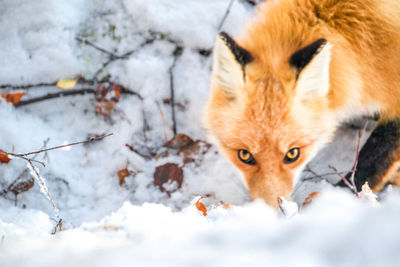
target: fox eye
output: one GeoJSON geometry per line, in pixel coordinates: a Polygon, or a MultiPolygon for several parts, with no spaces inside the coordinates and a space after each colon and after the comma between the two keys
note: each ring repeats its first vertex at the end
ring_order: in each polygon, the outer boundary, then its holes
{"type": "Polygon", "coordinates": [[[294,162],[299,158],[300,154],[300,149],[298,148],[292,148],[287,152],[283,161],[285,164],[289,164],[294,162]]]}
{"type": "Polygon", "coordinates": [[[251,165],[255,165],[256,163],[255,159],[249,151],[243,149],[239,149],[238,152],[238,158],[244,163],[251,165]]]}

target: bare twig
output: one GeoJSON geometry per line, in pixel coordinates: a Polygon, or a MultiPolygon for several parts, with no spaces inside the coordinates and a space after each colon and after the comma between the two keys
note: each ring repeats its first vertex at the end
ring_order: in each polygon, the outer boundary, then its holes
{"type": "MultiPolygon", "coordinates": [[[[159,109],[160,114],[162,121],[163,128],[164,138],[165,142],[169,141],[168,140],[166,128],[166,122],[164,113],[161,108],[158,102],[156,102],[157,106],[159,109]]],[[[176,135],[175,132],[174,135],[176,135]]],[[[173,117],[174,119],[174,114],[173,117]]]]}
{"type": "Polygon", "coordinates": [[[54,235],[57,233],[57,228],[58,229],[59,229],[58,231],[61,232],[62,231],[63,223],[62,219],[59,219],[58,223],[56,225],[53,230],[51,234],[54,235]]]}
{"type": "Polygon", "coordinates": [[[87,140],[68,144],[58,146],[46,149],[42,149],[40,150],[27,153],[15,153],[3,151],[0,151],[1,154],[6,154],[15,157],[23,159],[29,162],[30,163],[35,162],[40,164],[44,166],[45,168],[45,164],[43,162],[28,158],[26,157],[35,154],[37,154],[52,150],[68,147],[75,145],[88,143],[101,140],[106,137],[113,135],[113,133],[109,133],[111,134],[107,134],[96,137],[93,137],[87,140]]]}
{"type": "Polygon", "coordinates": [[[84,40],[79,37],[75,37],[76,40],[84,44],[92,47],[101,52],[106,54],[112,58],[118,58],[118,56],[111,52],[107,51],[107,50],[100,47],[87,40],[84,40]]]}
{"type": "MultiPolygon", "coordinates": [[[[15,107],[19,107],[39,102],[51,99],[67,96],[82,95],[95,92],[95,89],[89,88],[82,88],[80,89],[68,90],[64,90],[59,92],[53,93],[49,93],[43,96],[36,97],[29,99],[20,101],[20,102],[14,105],[15,107]]],[[[133,95],[137,97],[141,100],[143,100],[143,97],[138,93],[130,90],[122,86],[120,86],[121,92],[123,94],[128,94],[133,95]]]]}
{"type": "MultiPolygon", "coordinates": [[[[41,191],[48,199],[51,203],[54,209],[55,214],[58,219],[59,215],[59,210],[50,194],[46,185],[45,180],[40,174],[38,168],[32,162],[37,162],[42,163],[26,157],[31,155],[35,155],[52,150],[58,149],[75,145],[88,143],[101,140],[106,137],[113,135],[112,133],[106,134],[99,136],[90,138],[84,141],[77,142],[58,146],[45,149],[40,149],[40,150],[27,153],[23,153],[19,154],[2,151],[0,153],[9,155],[23,159],[28,161],[28,165],[27,165],[30,170],[33,177],[38,181],[41,191]]],[[[3,190],[0,195],[4,195],[9,191],[16,182],[15,180],[8,188],[8,190],[3,190]]]]}
{"type": "Polygon", "coordinates": [[[222,28],[229,14],[231,9],[234,2],[234,0],[230,0],[229,4],[223,17],[217,29],[218,29],[219,32],[222,28]]]}
{"type": "Polygon", "coordinates": [[[36,97],[29,99],[20,101],[20,102],[14,105],[15,107],[19,107],[39,102],[46,100],[57,98],[65,96],[81,95],[89,93],[94,93],[94,89],[88,88],[84,88],[80,89],[70,90],[65,90],[55,93],[49,93],[43,96],[36,97]]]}
{"type": "Polygon", "coordinates": [[[32,176],[37,180],[39,184],[40,190],[46,197],[51,203],[53,207],[56,218],[60,217],[59,216],[59,210],[56,205],[54,200],[51,196],[48,189],[44,179],[40,174],[38,168],[33,164],[31,160],[28,159],[28,167],[31,171],[32,176]]]}
{"type": "Polygon", "coordinates": [[[182,53],[183,49],[181,46],[176,46],[176,47],[173,53],[174,59],[173,63],[170,68],[169,70],[170,82],[170,86],[171,104],[171,108],[173,127],[173,132],[175,136],[177,133],[177,126],[175,108],[175,98],[174,79],[174,72],[173,72],[176,65],[178,59],[182,53]]]}
{"type": "MultiPolygon", "coordinates": [[[[317,178],[320,180],[324,180],[325,179],[324,176],[337,175],[338,173],[343,175],[344,174],[348,173],[348,171],[337,172],[325,173],[321,174],[317,174],[317,173],[313,171],[309,173],[315,174],[312,176],[307,176],[307,177],[302,179],[302,181],[306,181],[311,180],[317,178]]],[[[310,172],[308,170],[303,170],[306,172],[310,172]]]]}
{"type": "MultiPolygon", "coordinates": [[[[78,37],[74,38],[80,42],[84,44],[88,45],[105,54],[108,56],[108,60],[104,63],[102,65],[95,73],[93,76],[92,80],[98,82],[97,78],[99,75],[108,65],[117,60],[122,60],[127,59],[133,54],[139,50],[137,49],[131,50],[121,55],[117,55],[87,40],[84,40],[78,37]]],[[[141,48],[145,46],[154,42],[158,37],[150,32],[151,36],[151,37],[144,40],[139,46],[139,48],[141,48]]]]}
{"type": "Polygon", "coordinates": [[[142,157],[143,157],[143,158],[148,160],[153,158],[156,155],[146,155],[140,152],[132,146],[128,144],[125,144],[126,147],[131,151],[142,157]]]}
{"type": "Polygon", "coordinates": [[[321,177],[323,176],[318,174],[314,171],[307,165],[305,169],[303,170],[306,172],[312,173],[315,177],[320,179],[322,180],[325,178],[321,177]]]}
{"type": "Polygon", "coordinates": [[[32,84],[20,85],[16,85],[6,84],[0,85],[0,89],[8,89],[15,90],[26,89],[40,87],[51,87],[56,86],[56,83],[58,82],[53,82],[49,83],[44,83],[32,84]]]}
{"type": "Polygon", "coordinates": [[[355,187],[351,184],[349,182],[344,176],[339,173],[337,169],[333,166],[329,165],[328,167],[334,171],[335,171],[335,172],[343,181],[357,196],[358,194],[356,187],[355,187]]]}
{"type": "Polygon", "coordinates": [[[356,190],[355,179],[355,175],[358,163],[359,156],[360,146],[361,139],[366,130],[366,128],[370,119],[371,118],[367,118],[362,129],[358,131],[357,143],[356,148],[356,152],[353,167],[351,171],[352,175],[351,173],[350,181],[354,189],[355,188],[356,190]]]}
{"type": "Polygon", "coordinates": [[[5,152],[1,152],[0,150],[0,153],[7,154],[18,157],[25,157],[30,155],[42,153],[48,151],[54,150],[66,147],[68,147],[80,144],[84,144],[92,142],[101,140],[114,134],[112,133],[108,134],[105,134],[97,137],[93,137],[88,139],[84,141],[77,142],[63,145],[58,146],[45,149],[39,149],[41,150],[20,154],[11,153],[5,152]]]}
{"type": "MultiPolygon", "coordinates": [[[[6,194],[11,191],[11,190],[18,181],[20,180],[27,174],[28,170],[29,169],[24,169],[16,179],[5,189],[1,192],[0,191],[0,196],[2,196],[6,194]]],[[[47,145],[50,139],[48,138],[44,141],[43,145],[41,149],[44,149],[47,145]]],[[[31,160],[34,160],[37,156],[39,154],[37,154],[33,156],[31,160]]]]}

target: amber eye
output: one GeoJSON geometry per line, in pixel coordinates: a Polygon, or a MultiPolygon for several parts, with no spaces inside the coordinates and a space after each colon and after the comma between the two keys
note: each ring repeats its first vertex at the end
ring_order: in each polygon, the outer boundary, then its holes
{"type": "Polygon", "coordinates": [[[287,152],[285,156],[284,161],[285,164],[289,164],[294,162],[299,158],[300,154],[300,149],[298,148],[292,148],[287,152]]]}
{"type": "Polygon", "coordinates": [[[250,152],[246,150],[243,149],[239,149],[241,150],[238,150],[238,158],[243,162],[250,165],[255,165],[256,163],[255,159],[254,158],[250,152]]]}

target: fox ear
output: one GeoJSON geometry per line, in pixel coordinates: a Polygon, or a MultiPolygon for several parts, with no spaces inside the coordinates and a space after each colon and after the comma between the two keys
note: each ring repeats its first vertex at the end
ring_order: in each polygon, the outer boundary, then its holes
{"type": "Polygon", "coordinates": [[[329,90],[329,82],[330,78],[329,74],[330,70],[331,52],[332,44],[328,42],[324,39],[320,39],[309,45],[295,52],[291,57],[289,63],[297,69],[297,80],[296,91],[305,97],[314,96],[325,96],[329,90]]]}
{"type": "Polygon", "coordinates": [[[221,32],[217,37],[214,49],[213,62],[213,77],[214,81],[221,85],[225,89],[228,96],[234,97],[234,90],[237,88],[243,87],[244,83],[245,72],[244,67],[252,61],[252,57],[249,52],[238,45],[236,43],[227,33],[221,32]]]}

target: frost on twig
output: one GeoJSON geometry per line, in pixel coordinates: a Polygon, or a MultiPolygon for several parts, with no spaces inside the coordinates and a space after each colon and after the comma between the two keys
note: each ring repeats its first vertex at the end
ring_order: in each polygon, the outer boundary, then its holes
{"type": "MultiPolygon", "coordinates": [[[[34,160],[34,157],[38,154],[46,152],[57,149],[68,148],[75,145],[91,143],[92,142],[101,140],[114,134],[112,133],[106,134],[89,138],[87,140],[73,143],[65,144],[49,148],[44,148],[45,146],[39,150],[26,153],[12,153],[5,151],[0,150],[0,154],[4,154],[23,159],[27,161],[27,166],[30,171],[32,176],[37,180],[41,191],[47,198],[51,203],[54,209],[55,215],[59,219],[59,210],[56,205],[48,190],[46,183],[44,179],[40,174],[38,168],[33,164],[34,162],[42,164],[45,167],[44,163],[39,161],[34,160]],[[29,159],[28,156],[33,156],[29,159]]],[[[20,178],[23,174],[23,172],[8,188],[7,190],[3,190],[0,195],[3,195],[10,191],[14,185],[20,178]]],[[[46,141],[45,144],[46,145],[48,141],[46,141]]]]}
{"type": "Polygon", "coordinates": [[[41,176],[37,167],[33,165],[32,161],[30,160],[28,160],[27,167],[28,167],[30,171],[32,176],[37,180],[40,188],[40,190],[47,198],[51,203],[54,209],[55,216],[58,218],[59,216],[59,210],[56,205],[48,190],[46,183],[43,177],[41,176]]]}
{"type": "Polygon", "coordinates": [[[218,26],[218,31],[221,30],[231,10],[232,6],[234,2],[234,0],[230,0],[229,4],[221,21],[218,26]]]}
{"type": "Polygon", "coordinates": [[[377,199],[377,195],[370,189],[368,182],[367,182],[362,186],[362,190],[358,193],[358,198],[366,200],[374,206],[380,206],[380,204],[377,199]]]}

